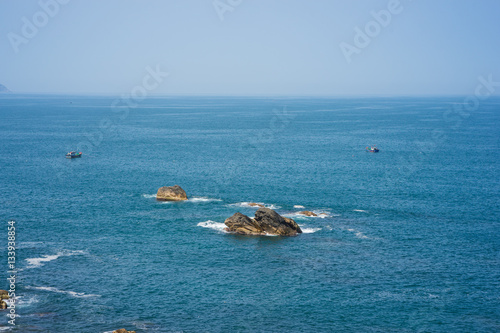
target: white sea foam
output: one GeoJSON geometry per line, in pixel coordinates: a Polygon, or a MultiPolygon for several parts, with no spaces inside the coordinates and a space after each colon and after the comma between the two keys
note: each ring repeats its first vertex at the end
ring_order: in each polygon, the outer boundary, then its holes
{"type": "Polygon", "coordinates": [[[294,205],[293,208],[300,209],[304,209],[305,207],[301,205],[294,205]]]}
{"type": "MultiPolygon", "coordinates": [[[[257,209],[262,207],[256,206],[251,206],[250,203],[252,202],[240,202],[238,203],[231,204],[228,206],[235,206],[239,207],[252,208],[257,209]]],[[[267,204],[259,202],[256,202],[257,204],[262,205],[266,208],[269,208],[274,210],[279,209],[282,207],[272,204],[267,204]]]]}
{"type": "Polygon", "coordinates": [[[368,213],[368,211],[359,209],[354,209],[353,211],[357,212],[361,212],[368,213]]]}
{"type": "Polygon", "coordinates": [[[13,299],[8,299],[4,301],[10,306],[11,303],[14,303],[15,306],[23,307],[32,305],[33,304],[38,302],[38,298],[35,296],[27,297],[23,295],[24,296],[17,296],[13,299]]]}
{"type": "Polygon", "coordinates": [[[335,216],[340,216],[338,215],[333,215],[328,212],[320,210],[311,211],[317,215],[318,216],[309,216],[304,214],[300,212],[296,212],[287,214],[283,214],[283,216],[293,218],[310,218],[308,217],[315,218],[325,218],[335,216]]]}
{"type": "Polygon", "coordinates": [[[40,290],[44,291],[48,291],[52,292],[59,293],[67,294],[73,297],[79,298],[96,297],[101,297],[101,295],[93,294],[77,293],[79,292],[61,290],[53,287],[35,287],[29,286],[26,288],[31,289],[40,290]]]}
{"type": "Polygon", "coordinates": [[[346,229],[349,231],[355,233],[355,235],[357,238],[364,239],[369,239],[369,237],[365,235],[361,232],[355,229],[349,228],[350,229],[346,229]]]}
{"type": "Polygon", "coordinates": [[[320,228],[301,228],[301,229],[304,234],[313,233],[317,232],[318,231],[322,229],[320,228]]]}
{"type": "Polygon", "coordinates": [[[39,258],[32,258],[24,259],[28,262],[28,266],[25,268],[35,268],[43,266],[46,262],[49,262],[57,259],[60,257],[66,256],[81,255],[86,253],[83,251],[61,251],[54,255],[44,255],[43,257],[39,258]]]}
{"type": "Polygon", "coordinates": [[[157,194],[156,193],[154,194],[142,194],[142,197],[149,199],[152,198],[156,198],[157,194]]]}
{"type": "Polygon", "coordinates": [[[210,220],[204,222],[200,222],[196,225],[198,226],[206,228],[208,228],[221,232],[228,232],[224,229],[228,227],[223,223],[217,222],[210,220]]]}
{"type": "Polygon", "coordinates": [[[208,202],[219,201],[223,201],[220,199],[205,197],[191,197],[193,198],[188,198],[187,202],[208,202]]]}

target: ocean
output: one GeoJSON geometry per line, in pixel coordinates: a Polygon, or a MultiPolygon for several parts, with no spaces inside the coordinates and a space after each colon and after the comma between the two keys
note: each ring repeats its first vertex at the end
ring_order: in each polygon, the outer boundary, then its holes
{"type": "Polygon", "coordinates": [[[473,106],[463,97],[314,98],[310,97],[151,97],[129,104],[108,96],[0,95],[1,226],[0,231],[1,289],[8,289],[8,221],[15,221],[15,326],[9,324],[8,310],[1,310],[0,332],[109,332],[121,328],[143,332],[500,332],[500,97],[490,97],[473,106]],[[305,232],[296,237],[232,235],[224,231],[223,221],[237,211],[253,217],[255,210],[247,203],[258,202],[296,220],[305,232]],[[154,196],[159,187],[178,184],[188,193],[188,202],[157,202],[154,196]],[[84,153],[81,159],[65,159],[65,153],[74,150],[84,153]],[[296,214],[305,209],[322,215],[309,218],[296,214]],[[366,153],[365,147],[376,145],[380,153],[366,153]]]}

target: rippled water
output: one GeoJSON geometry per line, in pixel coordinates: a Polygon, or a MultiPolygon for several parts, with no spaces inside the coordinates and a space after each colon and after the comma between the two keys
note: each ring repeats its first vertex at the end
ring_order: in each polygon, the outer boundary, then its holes
{"type": "MultiPolygon", "coordinates": [[[[500,98],[489,98],[465,118],[445,112],[464,98],[311,99],[293,98],[151,98],[130,109],[112,109],[112,97],[6,95],[0,98],[1,217],[4,221],[4,237],[0,237],[2,268],[7,264],[7,220],[15,219],[18,267],[16,328],[8,327],[6,316],[0,322],[1,330],[17,332],[108,332],[122,327],[143,332],[500,332],[500,242],[499,238],[500,98]],[[237,211],[253,216],[249,202],[261,203],[298,222],[305,232],[295,238],[228,235],[223,229],[223,221],[237,211]],[[185,202],[156,202],[155,193],[160,186],[180,184],[191,199],[185,202]],[[83,152],[82,159],[65,160],[64,153],[77,149],[83,152]],[[318,218],[296,215],[302,209],[324,214],[318,218]],[[379,154],[365,153],[365,146],[377,144],[379,154]]],[[[0,274],[3,282],[8,275],[5,267],[0,274]]]]}

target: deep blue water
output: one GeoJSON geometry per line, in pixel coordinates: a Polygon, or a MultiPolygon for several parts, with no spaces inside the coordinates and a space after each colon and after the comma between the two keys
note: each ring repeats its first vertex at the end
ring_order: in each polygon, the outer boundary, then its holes
{"type": "Polygon", "coordinates": [[[463,97],[326,99],[316,98],[234,98],[220,97],[148,98],[132,108],[112,108],[114,97],[3,95],[0,100],[1,229],[1,289],[7,289],[7,220],[16,220],[17,291],[16,326],[12,329],[3,315],[0,330],[19,332],[108,332],[122,327],[139,332],[500,332],[500,98],[489,98],[467,115],[447,112],[452,105],[462,107],[463,97]],[[295,219],[307,233],[292,238],[239,236],[225,233],[220,223],[237,211],[253,216],[255,209],[245,206],[244,202],[259,202],[295,219]],[[191,199],[185,203],[158,203],[153,196],[159,187],[180,184],[191,199]],[[325,214],[322,218],[295,216],[296,212],[306,209],[325,214]],[[77,149],[83,152],[82,159],[65,160],[64,153],[77,149]],[[377,154],[365,153],[365,146],[377,144],[381,151],[377,154]]]}

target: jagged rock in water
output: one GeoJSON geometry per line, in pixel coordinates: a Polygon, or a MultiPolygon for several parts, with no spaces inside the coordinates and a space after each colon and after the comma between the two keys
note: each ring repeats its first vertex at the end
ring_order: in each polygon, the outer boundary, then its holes
{"type": "Polygon", "coordinates": [[[177,185],[173,185],[175,186],[168,186],[170,187],[165,186],[158,189],[156,199],[160,201],[178,201],[187,200],[187,196],[185,191],[179,186],[177,185]]]}
{"type": "Polygon", "coordinates": [[[261,227],[256,221],[243,214],[237,212],[232,216],[226,219],[225,223],[229,230],[237,233],[242,234],[258,235],[265,234],[265,231],[261,227]]]}
{"type": "Polygon", "coordinates": [[[259,208],[255,214],[255,218],[252,219],[245,215],[240,213],[236,213],[232,216],[225,220],[225,223],[228,231],[241,234],[254,235],[259,235],[268,234],[286,236],[294,236],[302,232],[297,223],[292,219],[283,217],[270,208],[259,208]]]}

